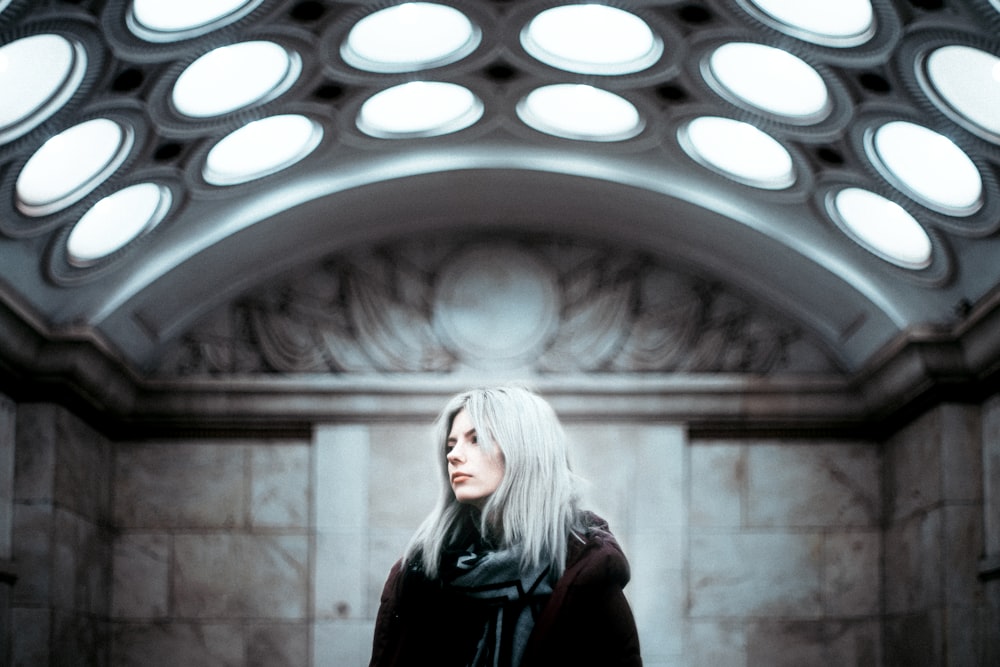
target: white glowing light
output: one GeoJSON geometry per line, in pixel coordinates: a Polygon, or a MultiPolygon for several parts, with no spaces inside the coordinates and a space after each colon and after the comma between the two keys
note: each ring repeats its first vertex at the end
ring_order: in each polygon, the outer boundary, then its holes
{"type": "Polygon", "coordinates": [[[869,148],[872,158],[901,189],[915,199],[943,212],[955,215],[970,215],[982,206],[983,184],[980,172],[965,152],[949,139],[925,127],[904,121],[895,121],[884,124],[874,132],[869,148]]]}
{"type": "Polygon", "coordinates": [[[595,87],[579,84],[555,84],[537,88],[527,95],[517,106],[518,115],[524,123],[541,132],[565,138],[594,141],[617,141],[634,137],[644,129],[644,122],[635,106],[627,100],[617,95],[595,87]]]}
{"type": "Polygon", "coordinates": [[[362,106],[357,121],[358,128],[372,136],[387,138],[401,138],[437,136],[458,131],[472,125],[479,120],[484,111],[482,102],[468,89],[453,83],[419,81],[398,85],[371,96],[362,106]]]}
{"type": "Polygon", "coordinates": [[[119,250],[158,224],[169,210],[172,198],[170,190],[163,186],[153,183],[140,183],[121,190],[97,202],[75,225],[67,240],[67,251],[70,262],[79,266],[87,266],[119,250]]]}
{"type": "Polygon", "coordinates": [[[603,75],[619,75],[641,71],[653,65],[662,55],[664,48],[662,42],[642,19],[632,13],[606,5],[593,4],[555,6],[538,14],[521,33],[521,42],[526,52],[541,61],[554,67],[572,72],[603,75]]]}
{"type": "Polygon", "coordinates": [[[840,191],[831,200],[831,213],[853,239],[865,248],[884,259],[904,268],[913,269],[923,269],[931,264],[932,246],[929,236],[920,224],[901,206],[875,193],[851,186],[840,191]]]}
{"type": "Polygon", "coordinates": [[[830,107],[828,88],[817,71],[801,59],[782,49],[755,43],[728,43],[716,49],[709,58],[710,77],[721,87],[721,92],[736,101],[795,122],[810,122],[820,120],[828,114],[830,107]]]}
{"type": "Polygon", "coordinates": [[[109,119],[97,118],[76,125],[51,138],[42,145],[26,163],[18,177],[15,186],[18,209],[27,216],[42,216],[60,210],[79,200],[106,179],[126,158],[134,140],[134,133],[109,119]]]}
{"type": "Polygon", "coordinates": [[[133,0],[126,22],[134,34],[148,41],[159,42],[177,41],[197,36],[231,23],[247,15],[260,5],[263,0],[133,0]]]}
{"type": "Polygon", "coordinates": [[[750,124],[723,117],[700,117],[689,122],[681,131],[682,146],[697,161],[739,182],[757,187],[774,190],[786,188],[795,182],[794,165],[790,154],[778,141],[750,124]]]}
{"type": "Polygon", "coordinates": [[[83,79],[87,64],[86,53],[82,46],[56,34],[39,34],[21,38],[0,47],[0,132],[0,145],[28,133],[60,109],[75,93],[83,79]]]}
{"type": "Polygon", "coordinates": [[[463,13],[452,7],[428,2],[410,2],[382,9],[362,19],[353,27],[341,49],[341,55],[347,63],[360,69],[379,72],[397,72],[427,69],[457,61],[472,53],[481,41],[481,32],[463,13]]]}
{"type": "Polygon", "coordinates": [[[300,73],[301,63],[299,57],[278,44],[267,41],[250,41],[217,48],[198,58],[182,72],[175,84],[172,97],[173,104],[180,113],[195,118],[203,118],[222,115],[253,104],[263,103],[277,97],[292,85],[300,73]]]}
{"type": "Polygon", "coordinates": [[[869,40],[875,33],[874,12],[870,0],[742,0],[750,13],[776,28],[804,40],[823,45],[841,48],[856,46],[869,40]]]}
{"type": "Polygon", "coordinates": [[[1000,57],[975,48],[961,45],[951,45],[935,49],[925,60],[925,85],[930,87],[930,96],[943,110],[962,124],[985,138],[1000,144],[1000,57]]]}
{"type": "Polygon", "coordinates": [[[252,122],[233,132],[218,142],[208,153],[203,174],[206,182],[215,185],[231,185],[245,182],[275,173],[300,161],[313,151],[322,139],[323,130],[315,121],[301,115],[278,115],[252,122]]]}

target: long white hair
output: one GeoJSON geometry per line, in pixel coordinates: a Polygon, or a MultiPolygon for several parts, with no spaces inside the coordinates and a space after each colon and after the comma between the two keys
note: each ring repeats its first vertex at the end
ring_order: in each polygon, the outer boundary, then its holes
{"type": "Polygon", "coordinates": [[[552,577],[559,577],[564,570],[568,540],[572,531],[577,528],[577,483],[569,463],[565,431],[552,407],[536,393],[520,385],[502,385],[475,389],[458,394],[447,403],[434,424],[433,439],[439,466],[441,493],[436,506],[419,527],[407,547],[404,558],[408,561],[419,555],[425,573],[430,579],[437,576],[443,552],[460,533],[470,516],[478,519],[480,533],[489,536],[499,549],[516,548],[521,550],[521,567],[549,566],[552,577]],[[483,505],[481,512],[457,500],[449,480],[446,443],[455,415],[465,409],[479,437],[480,446],[488,456],[502,457],[504,472],[500,484],[483,505]]]}

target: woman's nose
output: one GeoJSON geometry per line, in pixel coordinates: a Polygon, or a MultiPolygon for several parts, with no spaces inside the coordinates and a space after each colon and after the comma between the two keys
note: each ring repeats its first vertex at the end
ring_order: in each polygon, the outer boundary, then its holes
{"type": "Polygon", "coordinates": [[[449,462],[457,462],[462,460],[462,456],[460,453],[460,445],[456,444],[449,451],[446,458],[449,462]]]}

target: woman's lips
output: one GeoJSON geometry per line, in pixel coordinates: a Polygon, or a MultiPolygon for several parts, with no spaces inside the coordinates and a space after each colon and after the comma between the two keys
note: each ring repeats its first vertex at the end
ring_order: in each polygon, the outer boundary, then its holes
{"type": "Polygon", "coordinates": [[[471,478],[471,476],[463,473],[454,473],[451,478],[452,484],[457,484],[471,478]]]}

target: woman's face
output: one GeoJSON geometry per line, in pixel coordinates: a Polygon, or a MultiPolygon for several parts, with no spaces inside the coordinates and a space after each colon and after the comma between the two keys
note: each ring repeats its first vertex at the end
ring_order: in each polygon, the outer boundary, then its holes
{"type": "Polygon", "coordinates": [[[495,445],[489,453],[481,448],[477,434],[466,410],[462,409],[454,417],[446,444],[449,479],[456,498],[459,502],[471,504],[481,509],[487,500],[498,487],[504,475],[504,463],[499,449],[495,445]]]}

